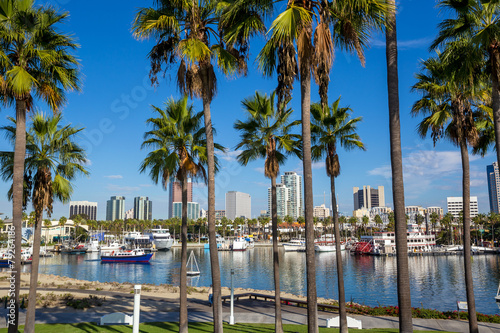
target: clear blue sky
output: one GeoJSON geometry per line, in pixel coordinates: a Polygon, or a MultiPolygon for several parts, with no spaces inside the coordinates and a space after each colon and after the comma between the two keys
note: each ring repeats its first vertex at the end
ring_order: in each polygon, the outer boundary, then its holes
{"type": "MultiPolygon", "coordinates": [[[[81,93],[71,93],[63,111],[65,121],[86,128],[79,140],[88,150],[90,177],[76,180],[73,200],[98,201],[98,219],[104,219],[106,202],[112,195],[126,196],[126,209],[132,208],[134,196],[148,196],[153,202],[153,218],[167,218],[168,194],[137,169],[148,152],[140,149],[146,127],[145,120],[152,115],[150,105],[160,106],[169,97],[180,97],[175,85],[175,72],[168,72],[157,89],[151,88],[148,77],[149,65],[147,54],[154,42],[136,41],[131,34],[131,23],[138,7],[151,5],[153,1],[99,1],[53,0],[47,2],[71,14],[67,23],[58,27],[63,31],[74,34],[81,47],[76,53],[82,64],[83,89],[81,93]]],[[[461,196],[461,166],[459,150],[446,142],[439,142],[434,148],[431,139],[421,140],[415,130],[420,119],[410,117],[411,105],[419,96],[410,92],[420,60],[429,57],[428,48],[437,31],[436,26],[445,16],[435,8],[436,1],[407,0],[400,3],[398,18],[400,105],[401,115],[406,205],[441,206],[446,209],[446,196],[461,196]]],[[[370,48],[366,52],[366,67],[362,67],[356,57],[337,50],[329,90],[329,99],[332,103],[341,94],[341,104],[353,108],[355,116],[363,116],[363,121],[359,126],[359,133],[368,150],[364,151],[339,152],[342,173],[337,179],[338,202],[340,211],[351,214],[353,207],[352,186],[386,186],[386,205],[392,206],[384,34],[373,35],[370,48]]],[[[229,154],[223,157],[222,170],[216,177],[216,209],[224,209],[226,192],[233,190],[249,193],[252,198],[252,215],[256,217],[261,210],[267,210],[267,190],[271,181],[264,177],[262,170],[264,161],[257,161],[243,168],[236,163],[234,148],[239,138],[233,127],[234,122],[245,117],[240,103],[243,98],[253,95],[256,90],[268,93],[276,88],[276,79],[263,78],[258,70],[254,60],[262,45],[261,38],[251,42],[251,57],[248,77],[227,79],[218,74],[218,93],[211,106],[214,127],[218,130],[215,141],[231,149],[229,154]]],[[[491,153],[484,158],[471,157],[471,195],[478,195],[480,212],[489,211],[485,166],[496,159],[491,153]]],[[[313,164],[314,179],[313,188],[315,205],[323,204],[325,192],[328,207],[330,188],[322,163],[313,164]]],[[[10,184],[0,182],[0,212],[12,217],[11,203],[5,197],[10,184]]],[[[206,209],[206,187],[199,183],[194,190],[194,200],[206,209]]],[[[302,162],[291,158],[280,171],[295,171],[302,174],[302,162]]],[[[300,89],[296,84],[291,105],[296,112],[296,119],[300,117],[300,89]]],[[[53,219],[69,215],[69,206],[57,203],[54,208],[53,219]]],[[[7,116],[14,116],[14,109],[1,109],[0,118],[5,124],[7,116]]],[[[0,137],[0,149],[5,150],[12,148],[0,137]]],[[[312,102],[318,101],[317,87],[313,86],[312,102]]],[[[202,111],[201,102],[194,100],[196,110],[202,111]]],[[[45,104],[38,104],[40,110],[48,110],[45,104]]]]}

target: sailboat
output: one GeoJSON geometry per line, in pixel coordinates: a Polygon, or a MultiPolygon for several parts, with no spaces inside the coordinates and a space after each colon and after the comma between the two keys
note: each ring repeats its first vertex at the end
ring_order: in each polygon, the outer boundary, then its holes
{"type": "Polygon", "coordinates": [[[497,292],[497,295],[495,297],[496,302],[500,302],[500,282],[499,285],[497,292]]]}
{"type": "Polygon", "coordinates": [[[191,251],[190,255],[187,262],[187,276],[195,276],[200,275],[200,273],[198,265],[193,251],[191,251]]]}

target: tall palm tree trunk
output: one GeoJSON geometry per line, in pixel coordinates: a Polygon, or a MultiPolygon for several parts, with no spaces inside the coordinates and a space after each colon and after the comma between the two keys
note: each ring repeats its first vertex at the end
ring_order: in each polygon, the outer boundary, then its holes
{"type": "Polygon", "coordinates": [[[28,305],[24,332],[29,333],[35,333],[35,322],[36,300],[36,295],[38,282],[39,262],[40,255],[41,233],[42,226],[43,220],[42,214],[37,214],[36,219],[33,244],[32,251],[32,259],[30,279],[30,283],[28,301],[28,305]]]}
{"type": "Polygon", "coordinates": [[[209,77],[207,68],[202,68],[203,95],[203,105],[204,117],[207,145],[207,160],[208,182],[208,217],[209,241],[210,258],[213,292],[213,311],[214,333],[223,333],[222,312],[221,289],[221,278],[216,238],[215,215],[215,170],[214,143],[212,126],[210,108],[210,101],[208,89],[209,85],[209,77]]]}
{"type": "MultiPolygon", "coordinates": [[[[311,151],[310,104],[311,78],[310,56],[303,56],[299,58],[300,69],[301,103],[303,154],[304,192],[306,243],[306,266],[307,288],[307,299],[308,333],[318,333],[317,303],[316,277],[314,240],[315,236],[313,218],[313,201],[312,178],[311,151]]],[[[309,26],[304,28],[308,32],[302,32],[310,36],[312,35],[312,27],[310,23],[309,26]]],[[[307,53],[307,51],[302,52],[307,53]]]]}
{"type": "Polygon", "coordinates": [[[339,312],[340,322],[340,333],[347,333],[348,331],[345,297],[345,292],[343,274],[343,266],[341,248],[341,240],[338,217],[337,205],[335,193],[335,177],[330,175],[331,185],[331,194],[333,214],[333,221],[335,237],[336,255],[337,266],[338,284],[338,292],[339,312]]]}
{"type": "Polygon", "coordinates": [[[278,220],[277,213],[276,190],[276,177],[273,176],[271,179],[272,188],[271,186],[271,207],[273,242],[273,251],[274,273],[275,297],[275,333],[281,333],[283,332],[281,311],[280,284],[279,260],[278,241],[278,220]]]}
{"type": "MultiPolygon", "coordinates": [[[[15,233],[14,240],[14,269],[11,274],[14,279],[15,290],[13,296],[10,301],[14,301],[14,307],[14,315],[9,317],[8,326],[8,333],[17,333],[19,324],[19,301],[20,291],[21,269],[21,254],[22,232],[23,189],[24,177],[24,166],[26,150],[26,101],[17,99],[16,102],[16,134],[14,158],[13,185],[13,225],[15,233]]],[[[8,314],[11,314],[10,309],[8,314]]]]}
{"type": "Polygon", "coordinates": [[[387,15],[386,42],[387,75],[388,95],[390,136],[392,179],[393,199],[395,215],[395,227],[397,259],[397,287],[399,310],[399,328],[400,332],[413,332],[410,286],[407,245],[407,227],[404,200],[404,191],[402,159],[399,108],[398,74],[397,53],[397,42],[396,25],[395,0],[388,0],[388,5],[392,8],[387,15]]]}
{"type": "Polygon", "coordinates": [[[179,320],[179,333],[188,333],[188,323],[187,300],[187,207],[188,199],[187,182],[187,178],[184,174],[181,181],[182,193],[182,218],[181,241],[181,256],[180,279],[180,297],[179,320]]]}
{"type": "Polygon", "coordinates": [[[463,176],[463,238],[464,260],[465,280],[469,320],[469,331],[472,333],[479,333],[475,304],[471,263],[471,248],[470,225],[470,174],[469,159],[466,141],[464,137],[461,141],[460,146],[462,160],[463,176]]]}
{"type": "Polygon", "coordinates": [[[500,57],[499,53],[496,49],[492,48],[489,52],[489,54],[491,61],[492,70],[491,74],[492,84],[492,106],[494,126],[495,138],[495,144],[497,156],[497,161],[500,166],[500,92],[500,88],[498,78],[499,73],[498,72],[500,65],[498,62],[500,57]]]}

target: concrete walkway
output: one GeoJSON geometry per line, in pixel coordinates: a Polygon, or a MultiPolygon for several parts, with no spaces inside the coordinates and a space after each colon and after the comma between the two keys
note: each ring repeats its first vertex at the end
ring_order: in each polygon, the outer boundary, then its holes
{"type": "MultiPolygon", "coordinates": [[[[274,324],[274,303],[257,300],[242,299],[234,303],[234,318],[236,323],[261,323],[274,324]]],[[[43,309],[37,309],[36,318],[36,323],[63,323],[98,322],[101,317],[109,312],[100,311],[98,307],[85,310],[86,311],[69,309],[62,311],[43,309]]],[[[469,332],[468,322],[456,320],[421,319],[413,318],[414,330],[461,332],[469,332]]],[[[178,300],[170,299],[171,300],[161,299],[165,304],[165,311],[149,312],[141,311],[141,322],[178,322],[178,300]]],[[[189,300],[188,305],[189,322],[203,322],[212,321],[212,310],[204,300],[189,300]]],[[[362,321],[362,327],[366,329],[375,328],[389,328],[398,329],[398,317],[378,317],[350,315],[350,316],[362,321]]],[[[282,305],[283,324],[307,324],[307,314],[305,308],[282,305]]],[[[484,333],[500,333],[500,324],[479,323],[479,332],[484,333]]],[[[333,313],[318,311],[319,326],[326,327],[326,319],[337,315],[333,313]]],[[[230,309],[229,302],[223,305],[224,321],[229,322],[230,309]]],[[[119,305],[132,302],[133,296],[123,295],[123,302],[119,301],[119,305]]],[[[25,310],[20,313],[21,324],[25,321],[25,310]]],[[[0,315],[5,319],[6,309],[1,308],[0,315]]],[[[6,322],[0,319],[0,328],[6,327],[6,322]]],[[[150,299],[155,299],[155,297],[144,297],[150,299]]],[[[132,315],[132,309],[127,313],[132,315]]]]}

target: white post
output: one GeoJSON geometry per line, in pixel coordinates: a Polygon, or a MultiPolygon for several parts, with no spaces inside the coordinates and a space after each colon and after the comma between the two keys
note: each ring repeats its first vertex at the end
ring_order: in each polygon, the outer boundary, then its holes
{"type": "Polygon", "coordinates": [[[231,269],[231,287],[230,312],[230,318],[229,323],[230,325],[234,325],[234,294],[233,281],[234,269],[231,269]]]}
{"type": "Polygon", "coordinates": [[[139,333],[140,315],[140,303],[141,285],[135,285],[134,288],[134,300],[133,321],[133,333],[139,333]]]}

